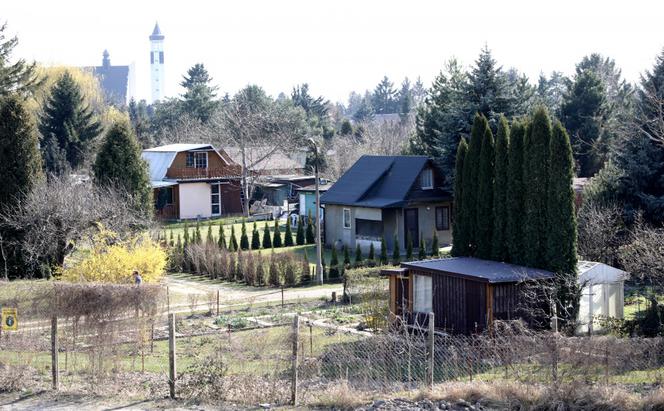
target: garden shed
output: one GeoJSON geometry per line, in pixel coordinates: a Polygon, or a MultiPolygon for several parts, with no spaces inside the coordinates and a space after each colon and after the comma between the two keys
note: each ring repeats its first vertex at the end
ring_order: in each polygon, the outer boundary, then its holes
{"type": "Polygon", "coordinates": [[[528,304],[533,304],[525,300],[525,288],[530,284],[554,279],[554,274],[548,271],[500,262],[466,257],[455,257],[402,263],[400,268],[382,271],[390,280],[390,309],[397,317],[406,319],[409,323],[426,324],[428,313],[433,312],[435,316],[435,327],[447,332],[468,334],[482,332],[495,320],[507,320],[521,318],[532,324],[548,324],[548,319],[543,316],[535,318],[533,312],[548,312],[549,302],[542,300],[542,310],[534,310],[532,306],[524,310],[528,304]]]}
{"type": "Polygon", "coordinates": [[[591,333],[602,330],[601,319],[609,317],[620,319],[624,317],[624,282],[628,277],[628,273],[603,263],[584,261],[578,262],[579,283],[583,286],[579,312],[579,325],[576,333],[591,333]]]}

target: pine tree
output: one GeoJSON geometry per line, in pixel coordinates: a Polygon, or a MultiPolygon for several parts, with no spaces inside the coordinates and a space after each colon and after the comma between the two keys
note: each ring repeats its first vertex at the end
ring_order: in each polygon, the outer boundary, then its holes
{"type": "Polygon", "coordinates": [[[268,283],[273,286],[280,286],[280,279],[278,267],[278,264],[276,260],[274,252],[272,252],[269,263],[268,276],[268,283]]]}
{"type": "Polygon", "coordinates": [[[439,242],[436,230],[434,228],[433,232],[431,248],[431,256],[434,257],[438,257],[440,253],[439,248],[439,242]]]}
{"type": "MultiPolygon", "coordinates": [[[[38,149],[39,145],[36,130],[30,114],[25,106],[24,101],[17,96],[10,96],[0,100],[0,174],[2,178],[2,184],[0,184],[0,207],[5,206],[11,208],[14,203],[20,200],[22,196],[32,191],[42,177],[42,166],[40,154],[38,149]]],[[[2,232],[4,241],[8,240],[7,234],[2,232]]]]}
{"type": "Polygon", "coordinates": [[[183,81],[179,84],[186,90],[182,97],[182,108],[184,112],[204,123],[207,122],[219,105],[219,101],[216,100],[216,93],[217,87],[211,85],[212,79],[202,63],[197,63],[188,70],[186,76],[183,76],[183,81]]]}
{"type": "Polygon", "coordinates": [[[234,224],[231,224],[231,230],[229,242],[229,248],[228,246],[229,251],[234,252],[238,250],[238,245],[235,233],[234,224]]]}
{"type": "Polygon", "coordinates": [[[308,285],[312,282],[311,269],[309,261],[308,254],[306,249],[304,249],[304,253],[301,265],[300,284],[304,285],[308,285]]]}
{"type": "Polygon", "coordinates": [[[254,221],[253,226],[252,232],[251,247],[252,250],[256,250],[260,249],[261,245],[260,237],[256,221],[254,221]]]}
{"type": "Polygon", "coordinates": [[[553,126],[550,148],[547,205],[547,215],[546,222],[548,226],[547,230],[546,245],[547,250],[546,257],[548,269],[556,273],[567,274],[575,274],[577,261],[576,249],[577,243],[577,227],[575,213],[575,195],[572,187],[574,163],[570,141],[567,133],[560,122],[556,121],[553,126]]]}
{"type": "Polygon", "coordinates": [[[515,121],[512,126],[510,137],[508,166],[507,209],[507,219],[505,239],[507,244],[508,249],[509,261],[516,264],[523,264],[524,260],[523,223],[523,219],[525,214],[524,193],[525,189],[524,182],[524,141],[526,130],[526,126],[525,121],[515,121]]]}
{"type": "Polygon", "coordinates": [[[461,213],[459,223],[467,234],[468,242],[468,252],[464,255],[473,255],[476,249],[477,233],[477,217],[479,165],[482,143],[487,130],[489,130],[488,122],[484,116],[477,114],[475,118],[471,132],[471,139],[469,145],[468,151],[464,159],[462,179],[462,203],[463,209],[461,213]]]}
{"type": "Polygon", "coordinates": [[[464,212],[463,201],[463,189],[464,185],[463,174],[463,165],[468,149],[468,145],[465,138],[462,138],[458,146],[457,150],[455,166],[454,195],[454,215],[452,235],[453,235],[453,244],[451,252],[453,256],[461,256],[468,255],[469,249],[469,234],[468,229],[464,224],[465,221],[461,214],[464,212]]]}
{"type": "Polygon", "coordinates": [[[363,261],[362,251],[359,242],[356,246],[355,255],[355,263],[354,261],[355,267],[359,267],[362,265],[363,261]]]}
{"type": "Polygon", "coordinates": [[[310,214],[309,214],[306,230],[306,243],[309,244],[315,244],[314,224],[310,214]]]}
{"type": "Polygon", "coordinates": [[[303,224],[303,217],[299,216],[297,225],[296,238],[296,244],[299,245],[304,245],[305,243],[305,236],[303,224]]]}
{"type": "Polygon", "coordinates": [[[13,94],[20,98],[28,96],[36,90],[44,81],[38,72],[36,62],[29,64],[23,59],[16,59],[11,56],[13,50],[18,44],[18,37],[7,37],[5,33],[8,24],[5,21],[0,27],[0,55],[2,58],[0,61],[0,97],[3,98],[13,94]]]}
{"type": "Polygon", "coordinates": [[[398,239],[398,236],[395,232],[393,243],[392,264],[395,265],[399,265],[401,260],[401,256],[400,247],[398,239]]]}
{"type": "Polygon", "coordinates": [[[476,242],[477,246],[476,255],[478,258],[487,259],[491,257],[492,243],[493,219],[493,198],[494,176],[494,168],[495,152],[493,136],[490,129],[487,129],[482,142],[478,174],[477,222],[476,223],[476,242]]]}
{"type": "Polygon", "coordinates": [[[508,177],[509,159],[509,126],[504,116],[500,116],[495,147],[495,172],[493,188],[493,223],[492,242],[491,259],[498,261],[508,261],[508,251],[506,237],[507,213],[507,194],[509,183],[508,177]]]}
{"type": "Polygon", "coordinates": [[[279,223],[279,219],[275,219],[274,222],[274,230],[273,235],[272,244],[274,248],[278,248],[282,247],[282,239],[280,231],[279,223]]]}
{"type": "Polygon", "coordinates": [[[413,244],[413,240],[409,229],[406,232],[406,260],[408,261],[412,261],[413,259],[413,248],[414,248],[413,244]]]}
{"type": "Polygon", "coordinates": [[[420,238],[418,254],[418,260],[425,260],[426,258],[426,248],[425,241],[423,235],[421,235],[420,238]]]}
{"type": "Polygon", "coordinates": [[[226,242],[223,223],[219,223],[219,230],[218,245],[219,249],[223,250],[227,249],[227,244],[226,242]]]}
{"type": "Polygon", "coordinates": [[[247,233],[246,223],[244,219],[242,222],[241,228],[240,249],[243,250],[248,250],[249,248],[249,241],[247,233]]]}
{"type": "Polygon", "coordinates": [[[386,242],[384,237],[382,237],[381,240],[381,247],[380,260],[379,260],[381,265],[387,265],[388,263],[388,256],[386,242]]]}
{"type": "Polygon", "coordinates": [[[330,265],[329,273],[329,277],[333,279],[339,278],[339,262],[337,253],[336,246],[333,245],[332,247],[330,265]]]}
{"type": "Polygon", "coordinates": [[[264,230],[262,242],[262,245],[264,249],[268,249],[272,248],[272,244],[271,235],[269,229],[269,224],[266,222],[264,226],[264,230]]]}
{"type": "Polygon", "coordinates": [[[145,213],[152,213],[153,208],[152,199],[152,191],[146,162],[141,157],[141,149],[128,123],[123,120],[114,123],[106,134],[93,165],[94,178],[95,184],[102,186],[120,187],[130,195],[137,208],[145,213]]]}
{"type": "Polygon", "coordinates": [[[287,219],[286,229],[284,239],[284,246],[287,247],[291,247],[294,245],[293,240],[292,232],[290,223],[289,223],[287,219]]]}
{"type": "Polygon", "coordinates": [[[93,139],[101,133],[102,126],[87,103],[79,86],[69,72],[65,72],[50,90],[50,94],[43,107],[43,113],[40,117],[39,129],[44,139],[42,143],[46,170],[50,172],[59,172],[67,168],[76,169],[82,165],[89,147],[93,139]],[[65,164],[57,164],[53,162],[58,159],[65,160],[65,164]],[[49,153],[58,153],[55,157],[48,156],[49,153]]]}
{"type": "Polygon", "coordinates": [[[523,222],[524,228],[524,266],[542,268],[546,266],[546,239],[548,226],[546,220],[547,215],[546,208],[548,188],[549,160],[549,151],[551,136],[551,122],[547,111],[544,107],[540,107],[535,110],[526,140],[524,156],[525,214],[523,222]]]}
{"type": "Polygon", "coordinates": [[[375,249],[372,241],[370,244],[370,245],[368,257],[367,259],[370,263],[375,262],[375,249]]]}
{"type": "Polygon", "coordinates": [[[344,267],[349,267],[351,263],[350,255],[349,253],[348,246],[344,244],[342,248],[343,248],[343,263],[344,267]]]}
{"type": "Polygon", "coordinates": [[[212,231],[212,224],[210,221],[208,224],[206,238],[206,245],[210,245],[214,244],[214,239],[212,231]]]}

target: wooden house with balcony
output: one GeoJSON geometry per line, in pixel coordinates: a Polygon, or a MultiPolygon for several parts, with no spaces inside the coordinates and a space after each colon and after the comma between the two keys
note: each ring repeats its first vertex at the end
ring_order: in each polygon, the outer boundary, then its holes
{"type": "Polygon", "coordinates": [[[142,157],[148,164],[151,184],[154,191],[155,211],[158,218],[173,220],[185,219],[206,218],[242,213],[241,167],[230,159],[228,155],[209,144],[171,144],[143,150],[142,157]]]}
{"type": "Polygon", "coordinates": [[[402,251],[406,250],[407,238],[411,238],[416,250],[422,238],[429,247],[435,230],[441,246],[452,242],[451,223],[452,197],[450,193],[443,189],[443,175],[430,158],[423,156],[377,156],[365,155],[360,158],[348,171],[321,196],[321,203],[324,208],[325,244],[329,246],[347,245],[352,251],[358,244],[367,253],[372,242],[377,253],[380,249],[380,242],[383,237],[389,250],[393,249],[395,236],[398,240],[402,251]]]}

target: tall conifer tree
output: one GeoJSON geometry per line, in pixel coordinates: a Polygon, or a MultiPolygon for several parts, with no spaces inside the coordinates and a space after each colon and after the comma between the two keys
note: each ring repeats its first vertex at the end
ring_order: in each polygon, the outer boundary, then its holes
{"type": "Polygon", "coordinates": [[[462,200],[463,210],[459,224],[462,224],[463,228],[467,233],[468,243],[468,251],[465,255],[472,255],[476,248],[477,199],[478,181],[478,172],[482,141],[486,130],[489,129],[488,122],[484,116],[477,114],[474,119],[473,125],[471,131],[471,138],[467,154],[464,159],[462,180],[463,178],[462,200]]]}
{"type": "Polygon", "coordinates": [[[476,240],[477,247],[476,254],[477,258],[487,259],[491,257],[492,245],[493,215],[494,162],[495,158],[494,139],[491,130],[487,127],[485,131],[481,147],[478,175],[477,203],[476,240]]]}
{"type": "Polygon", "coordinates": [[[507,209],[506,240],[508,249],[509,261],[516,264],[522,264],[524,261],[523,220],[525,214],[524,195],[524,141],[526,130],[526,123],[524,119],[513,123],[510,135],[508,174],[507,200],[507,209]]]}
{"type": "Polygon", "coordinates": [[[526,141],[524,160],[525,207],[524,230],[524,265],[531,267],[539,267],[543,269],[546,265],[547,211],[547,202],[549,165],[549,153],[552,130],[551,123],[547,110],[543,107],[539,107],[534,112],[526,141]]]}
{"type": "Polygon", "coordinates": [[[464,224],[463,211],[463,190],[464,186],[463,173],[463,169],[464,161],[468,151],[468,145],[466,139],[462,138],[457,148],[455,168],[454,195],[454,211],[453,228],[452,232],[453,238],[452,255],[457,256],[463,256],[468,254],[469,235],[467,228],[464,224]]]}
{"type": "Polygon", "coordinates": [[[507,192],[509,184],[508,176],[509,152],[509,126],[505,116],[500,116],[499,120],[495,146],[495,172],[493,188],[493,225],[491,258],[498,261],[506,261],[508,257],[508,251],[506,239],[507,211],[507,192]]]}

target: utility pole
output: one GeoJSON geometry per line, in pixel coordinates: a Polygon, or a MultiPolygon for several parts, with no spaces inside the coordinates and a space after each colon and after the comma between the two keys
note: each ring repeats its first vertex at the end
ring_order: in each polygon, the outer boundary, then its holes
{"type": "Polygon", "coordinates": [[[323,279],[322,254],[321,236],[320,223],[321,225],[320,212],[320,205],[319,174],[318,166],[319,160],[319,155],[318,148],[315,141],[310,137],[308,140],[312,147],[314,152],[314,163],[315,185],[315,206],[316,248],[316,279],[318,284],[323,285],[323,279]]]}

